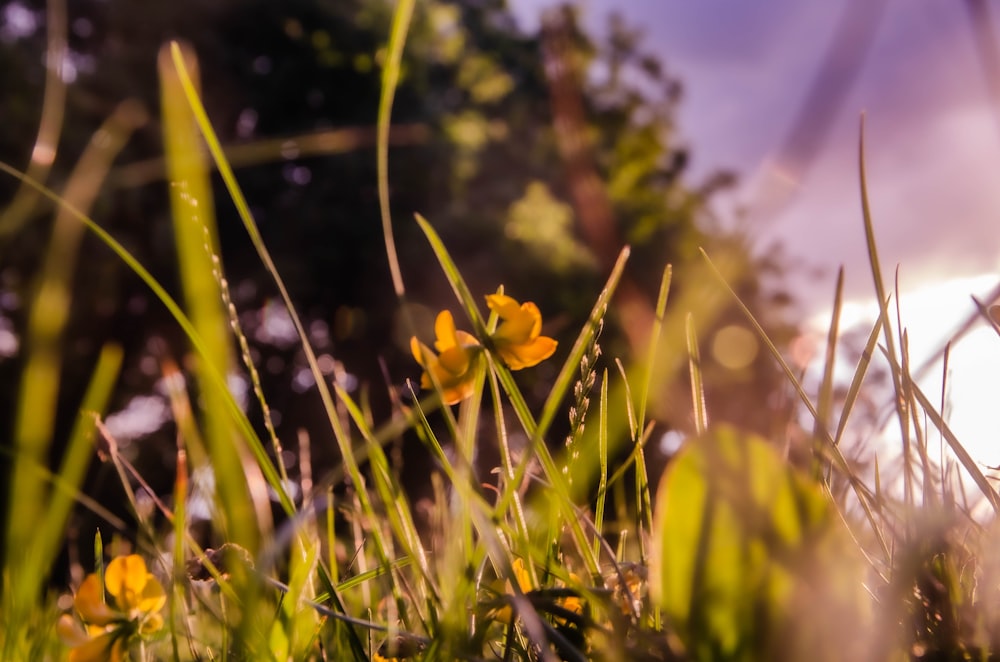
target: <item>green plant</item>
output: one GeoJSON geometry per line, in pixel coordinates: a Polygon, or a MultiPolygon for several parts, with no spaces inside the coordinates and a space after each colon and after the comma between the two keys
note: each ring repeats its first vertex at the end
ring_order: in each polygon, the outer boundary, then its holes
{"type": "MultiPolygon", "coordinates": [[[[66,653],[56,637],[57,623],[74,661],[109,659],[558,659],[743,660],[766,659],[992,659],[1000,638],[993,545],[1000,497],[909,373],[906,333],[893,327],[877,254],[861,151],[861,188],[871,267],[882,308],[834,423],[833,357],[837,348],[842,280],[838,282],[820,393],[810,395],[758,319],[727,283],[728,262],[703,256],[715,298],[731,296],[809,414],[801,467],[788,460],[790,439],[764,437],[711,423],[696,314],[720,304],[689,294],[668,307],[674,272],[663,269],[647,353],[616,373],[598,367],[601,331],[630,254],[622,250],[602,287],[594,288],[589,316],[568,348],[543,335],[542,310],[503,291],[475,292],[432,223],[417,215],[416,224],[455,297],[454,310],[438,314],[433,348],[420,342],[430,331],[409,319],[414,374],[424,372],[386,420],[378,420],[363,395],[330,383],[199,97],[193,57],[175,42],[161,54],[164,132],[184,304],[180,305],[142,264],[88,215],[93,188],[137,117],[127,107],[109,128],[118,140],[99,145],[61,195],[3,163],[0,170],[59,207],[58,228],[75,228],[55,235],[32,303],[13,446],[10,509],[6,515],[0,637],[4,659],[58,659],[66,653]],[[182,386],[178,367],[163,361],[178,435],[170,494],[157,494],[100,420],[121,361],[120,349],[107,347],[95,367],[64,457],[54,474],[43,469],[51,442],[70,269],[81,227],[92,232],[148,285],[190,343],[192,388],[182,386]],[[207,158],[218,173],[295,329],[343,467],[338,476],[317,482],[312,478],[308,439],[300,439],[294,469],[268,415],[268,399],[229,288],[216,237],[207,158]],[[884,485],[877,461],[871,474],[843,448],[844,432],[881,337],[892,381],[905,461],[896,490],[884,485]],[[73,500],[99,512],[118,532],[107,540],[113,558],[104,566],[105,534],[96,534],[94,570],[75,587],[72,606],[44,592],[73,500]],[[648,475],[645,448],[652,434],[650,403],[679,360],[688,364],[693,432],[661,478],[648,475]],[[127,524],[78,492],[93,443],[118,476],[134,524],[127,524]],[[416,504],[405,490],[387,445],[408,431],[436,461],[429,497],[416,504]],[[217,548],[207,550],[195,533],[190,511],[195,475],[213,476],[212,525],[217,548]],[[936,429],[994,513],[975,517],[953,462],[932,459],[929,425],[936,429]],[[264,420],[256,427],[226,383],[240,358],[264,420]],[[558,365],[537,411],[521,387],[523,373],[546,361],[558,365]],[[490,474],[477,467],[477,453],[495,441],[499,464],[490,474]],[[564,449],[550,447],[557,419],[571,420],[564,449]],[[625,459],[613,466],[612,439],[628,446],[625,459]]],[[[395,245],[388,196],[389,124],[413,2],[398,5],[385,55],[378,132],[379,195],[390,271],[401,311],[410,303],[395,245]]]]}

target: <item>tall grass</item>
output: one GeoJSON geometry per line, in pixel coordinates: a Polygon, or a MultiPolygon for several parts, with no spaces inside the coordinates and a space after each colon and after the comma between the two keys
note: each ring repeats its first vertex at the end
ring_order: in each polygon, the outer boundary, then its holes
{"type": "MultiPolygon", "coordinates": [[[[864,174],[863,138],[859,152],[863,225],[880,310],[848,387],[838,402],[833,374],[839,332],[843,276],[838,277],[819,390],[812,394],[730,285],[734,273],[723,254],[678,275],[664,268],[647,355],[602,370],[600,336],[630,251],[623,250],[558,370],[539,411],[533,410],[498,346],[498,313],[484,313],[484,294],[471,289],[430,219],[414,218],[447,281],[476,345],[462,348],[470,358],[468,395],[457,405],[443,404],[440,377],[430,369],[431,393],[416,392],[385,421],[375,422],[363,399],[327,382],[293,301],[260,235],[231,163],[200,101],[194,55],[175,43],[160,53],[166,176],[170,191],[183,304],[176,302],[137,260],[87,214],[117,151],[142,116],[125,107],[105,127],[117,139],[93,146],[61,193],[1,162],[0,170],[56,207],[56,229],[31,303],[18,414],[12,441],[0,623],[3,659],[112,659],[114,647],[136,659],[635,659],[990,659],[1000,636],[998,567],[992,554],[998,493],[910,373],[906,331],[894,323],[878,257],[864,174]],[[143,280],[185,333],[201,399],[192,401],[175,364],[162,366],[179,435],[172,494],[155,495],[100,421],[123,359],[117,347],[103,349],[55,474],[46,470],[75,257],[83,230],[91,231],[143,280]],[[312,482],[308,439],[299,439],[300,463],[294,472],[283,464],[283,442],[268,421],[262,439],[227,386],[227,374],[245,371],[265,414],[268,402],[228,288],[208,180],[210,167],[219,173],[242,223],[294,323],[344,467],[337,484],[312,482]],[[698,331],[728,300],[742,310],[808,415],[804,466],[789,460],[789,439],[764,439],[711,421],[698,331]],[[867,375],[875,362],[891,372],[903,469],[889,481],[844,439],[867,375]],[[692,393],[691,433],[662,476],[649,476],[645,452],[653,431],[649,412],[667,378],[686,366],[692,393]],[[60,598],[50,575],[73,502],[102,512],[118,533],[96,533],[97,577],[65,587],[76,601],[60,598]],[[423,526],[383,446],[404,431],[414,433],[437,463],[423,526]],[[117,471],[135,523],[118,522],[79,491],[95,446],[117,471]],[[190,532],[191,477],[197,470],[214,475],[213,526],[224,545],[207,551],[190,532]],[[698,273],[712,297],[687,294],[667,306],[673,278],[698,273]],[[150,568],[127,577],[146,593],[126,596],[113,579],[138,557],[150,568]],[[497,442],[500,466],[485,476],[475,470],[478,448],[497,442]],[[171,525],[164,533],[135,493],[137,485],[152,494],[154,510],[171,525]],[[82,620],[97,628],[66,648],[67,627],[82,620]],[[983,515],[970,506],[967,479],[993,512],[983,515]],[[564,415],[570,422],[565,444],[553,443],[553,424],[564,415]],[[929,445],[935,429],[951,453],[935,460],[929,445]],[[613,465],[617,444],[629,445],[623,462],[613,465]],[[94,604],[120,612],[105,623],[94,604]]],[[[413,2],[402,2],[397,11],[387,50],[377,131],[380,199],[388,265],[401,309],[407,309],[388,200],[391,107],[413,2]]],[[[426,341],[428,329],[411,329],[426,341]]]]}

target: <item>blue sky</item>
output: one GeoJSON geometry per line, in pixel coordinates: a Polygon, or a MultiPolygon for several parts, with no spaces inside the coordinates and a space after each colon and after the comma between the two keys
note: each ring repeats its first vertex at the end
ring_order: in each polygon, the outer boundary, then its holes
{"type": "MultiPolygon", "coordinates": [[[[794,289],[805,315],[814,315],[819,330],[827,323],[837,266],[844,265],[850,316],[859,322],[874,311],[860,205],[857,157],[860,114],[865,112],[868,186],[883,270],[890,281],[898,264],[903,324],[909,328],[914,363],[935,350],[972,308],[970,295],[982,296],[1000,281],[1000,108],[992,104],[968,1],[850,0],[835,3],[765,0],[750,3],[727,0],[581,0],[584,24],[596,32],[614,8],[632,25],[643,26],[647,44],[685,85],[678,118],[680,136],[692,148],[691,181],[720,168],[737,172],[740,186],[719,202],[719,214],[730,223],[743,223],[761,251],[780,242],[789,260],[819,270],[821,278],[796,277],[794,289]],[[855,37],[876,25],[855,77],[841,75],[861,48],[840,50],[832,68],[826,57],[846,8],[860,11],[855,37]],[[800,139],[789,148],[789,137],[807,99],[812,99],[800,139]],[[804,159],[798,146],[813,142],[812,159],[804,159]],[[817,86],[825,62],[829,72],[817,86]]],[[[952,349],[951,416],[960,438],[975,449],[984,463],[1000,464],[1000,447],[987,432],[996,425],[982,417],[1000,391],[1000,340],[992,330],[983,325],[952,349]]],[[[508,0],[528,29],[549,0],[508,0]]],[[[1000,35],[1000,7],[992,9],[990,27],[1000,35]]],[[[940,372],[927,390],[940,389],[940,372]]]]}

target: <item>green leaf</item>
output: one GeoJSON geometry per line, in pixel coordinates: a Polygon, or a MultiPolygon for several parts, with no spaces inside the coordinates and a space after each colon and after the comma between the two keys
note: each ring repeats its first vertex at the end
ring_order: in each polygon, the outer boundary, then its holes
{"type": "Polygon", "coordinates": [[[848,552],[850,546],[824,491],[784,462],[772,444],[759,437],[741,434],[731,427],[717,427],[682,448],[662,479],[655,506],[650,584],[651,596],[695,660],[770,659],[778,645],[783,657],[797,649],[804,653],[821,641],[834,641],[837,625],[827,625],[832,609],[847,623],[860,611],[862,592],[859,563],[848,552]],[[813,603],[824,605],[822,614],[799,606],[813,603]]]}

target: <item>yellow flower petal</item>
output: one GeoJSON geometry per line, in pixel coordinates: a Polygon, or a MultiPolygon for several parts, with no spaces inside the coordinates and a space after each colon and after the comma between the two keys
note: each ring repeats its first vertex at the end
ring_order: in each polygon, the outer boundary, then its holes
{"type": "Polygon", "coordinates": [[[447,405],[455,405],[472,396],[474,389],[471,382],[463,382],[453,387],[444,389],[442,393],[442,402],[447,405]]]}
{"type": "Polygon", "coordinates": [[[79,588],[74,599],[74,606],[86,625],[85,631],[69,614],[61,617],[57,625],[57,631],[63,641],[72,646],[69,658],[70,662],[122,662],[125,658],[130,641],[136,633],[146,636],[163,628],[163,617],[158,613],[166,604],[166,594],[160,582],[148,571],[144,560],[138,554],[114,558],[106,567],[104,577],[106,600],[102,598],[101,584],[97,574],[88,575],[79,588]],[[115,603],[119,609],[114,608],[109,602],[115,603]]]}
{"type": "Polygon", "coordinates": [[[517,315],[520,310],[520,305],[514,298],[501,294],[486,295],[488,307],[499,315],[503,319],[508,319],[517,315]]]}
{"type": "MultiPolygon", "coordinates": [[[[514,577],[518,584],[522,593],[529,593],[532,589],[530,575],[522,558],[518,557],[513,560],[511,566],[514,577]]],[[[492,609],[487,615],[490,619],[506,624],[510,624],[513,613],[511,606],[508,604],[503,606],[492,609]]],[[[508,594],[513,593],[513,589],[509,580],[504,583],[508,594]]]]}
{"type": "Polygon", "coordinates": [[[102,599],[100,583],[97,574],[89,574],[79,588],[74,599],[74,607],[86,623],[101,626],[107,625],[113,621],[121,618],[122,614],[108,606],[102,599]]]}
{"type": "Polygon", "coordinates": [[[436,338],[435,347],[440,353],[458,345],[457,335],[453,317],[450,311],[444,310],[439,313],[435,321],[435,334],[436,338]]]}
{"type": "Polygon", "coordinates": [[[141,556],[133,554],[126,556],[114,558],[108,565],[105,572],[105,584],[108,593],[114,597],[119,607],[125,612],[138,606],[138,600],[137,596],[141,594],[150,576],[148,572],[145,562],[141,556]]]}
{"type": "Polygon", "coordinates": [[[155,633],[162,629],[164,624],[164,619],[159,613],[153,613],[144,619],[139,629],[139,634],[143,636],[147,636],[155,633]]]}
{"type": "Polygon", "coordinates": [[[425,362],[429,356],[433,356],[433,353],[414,336],[411,339],[410,344],[411,352],[415,360],[423,367],[425,366],[425,362]]]}
{"type": "Polygon", "coordinates": [[[522,592],[526,593],[532,590],[530,575],[522,558],[518,557],[513,560],[512,565],[513,574],[522,592]]]}
{"type": "Polygon", "coordinates": [[[432,389],[435,379],[442,391],[442,402],[449,405],[458,403],[472,394],[474,373],[472,361],[481,349],[475,337],[466,332],[456,330],[453,318],[449,311],[442,311],[437,317],[435,324],[435,346],[440,353],[439,356],[415,337],[411,338],[411,352],[416,360],[424,369],[421,379],[421,389],[432,389]]]}
{"type": "Polygon", "coordinates": [[[438,358],[438,362],[441,367],[449,376],[456,377],[461,377],[468,370],[471,359],[470,353],[462,347],[451,347],[441,352],[438,358]]]}
{"type": "Polygon", "coordinates": [[[534,318],[533,315],[520,313],[508,319],[501,323],[494,335],[494,340],[502,344],[521,344],[529,341],[538,336],[538,331],[534,330],[540,326],[540,316],[534,318]]]}
{"type": "Polygon", "coordinates": [[[527,367],[531,367],[550,357],[556,351],[557,343],[553,338],[542,336],[529,343],[507,346],[497,349],[511,370],[519,370],[527,367]]]}
{"type": "Polygon", "coordinates": [[[557,343],[554,339],[540,335],[542,320],[540,311],[533,302],[518,303],[514,298],[500,294],[486,296],[488,306],[500,317],[501,323],[491,337],[495,349],[511,370],[517,370],[535,365],[549,357],[556,351],[557,343]]]}
{"type": "Polygon", "coordinates": [[[90,638],[75,618],[68,614],[63,614],[59,619],[57,623],[56,630],[57,634],[62,642],[67,645],[73,647],[79,646],[87,642],[90,638]]]}
{"type": "Polygon", "coordinates": [[[69,662],[121,662],[124,658],[124,643],[116,630],[112,630],[87,641],[71,650],[68,658],[69,662]]]}
{"type": "Polygon", "coordinates": [[[140,611],[146,614],[153,614],[160,611],[166,603],[166,594],[160,582],[151,574],[149,574],[144,587],[135,606],[140,611]]]}
{"type": "Polygon", "coordinates": [[[504,606],[491,610],[487,613],[487,617],[500,623],[506,624],[510,624],[512,616],[512,611],[511,606],[505,604],[504,606]]]}

